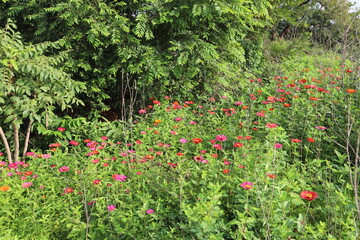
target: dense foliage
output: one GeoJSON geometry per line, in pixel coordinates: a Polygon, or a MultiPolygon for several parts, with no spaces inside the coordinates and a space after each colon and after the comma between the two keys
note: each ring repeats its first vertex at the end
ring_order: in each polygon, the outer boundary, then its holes
{"type": "MultiPolygon", "coordinates": [[[[316,68],[313,57],[297,58],[298,68],[294,69],[291,62],[284,65],[289,72],[283,76],[276,76],[269,84],[259,79],[245,81],[243,87],[249,91],[241,96],[224,96],[218,99],[212,98],[199,101],[177,101],[167,96],[162,100],[153,99],[148,108],[140,110],[133,125],[125,126],[121,122],[107,123],[88,122],[85,118],[58,120],[45,134],[53,138],[45,152],[35,149],[27,154],[27,160],[10,164],[2,160],[0,198],[5,207],[0,210],[1,237],[9,239],[229,239],[357,239],[359,235],[360,206],[358,197],[360,128],[359,119],[359,88],[353,81],[354,74],[350,65],[339,68],[326,67],[316,68]]],[[[335,67],[342,59],[332,59],[335,67]]]]}

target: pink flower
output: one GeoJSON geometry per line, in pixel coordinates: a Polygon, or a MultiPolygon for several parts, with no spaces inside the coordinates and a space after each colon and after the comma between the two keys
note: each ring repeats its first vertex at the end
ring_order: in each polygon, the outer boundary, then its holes
{"type": "Polygon", "coordinates": [[[314,128],[319,129],[323,130],[328,128],[327,127],[321,126],[317,126],[314,128]]]}
{"type": "Polygon", "coordinates": [[[190,121],[190,124],[194,125],[198,123],[195,121],[190,121]]]}
{"type": "Polygon", "coordinates": [[[140,109],[139,112],[139,114],[145,114],[146,112],[146,110],[144,109],[140,109]]]}
{"type": "Polygon", "coordinates": [[[180,117],[177,117],[173,120],[177,121],[179,121],[177,122],[184,120],[180,117]]]}
{"type": "Polygon", "coordinates": [[[108,137],[104,136],[102,136],[101,139],[105,141],[108,140],[108,137]]]}
{"type": "Polygon", "coordinates": [[[44,159],[48,159],[52,157],[51,156],[50,154],[43,154],[42,158],[44,159]]]}
{"type": "Polygon", "coordinates": [[[97,185],[102,181],[98,179],[97,179],[93,181],[93,184],[97,185]]]}
{"type": "Polygon", "coordinates": [[[147,214],[151,214],[155,212],[156,211],[152,209],[148,209],[146,212],[147,214]]]}
{"type": "Polygon", "coordinates": [[[278,124],[274,123],[267,123],[266,126],[268,128],[274,128],[278,127],[278,124]]]}
{"type": "Polygon", "coordinates": [[[233,104],[237,106],[244,104],[242,102],[238,101],[233,104]]]}
{"type": "Polygon", "coordinates": [[[276,148],[281,148],[283,145],[279,143],[275,143],[274,146],[276,148]]]}
{"type": "Polygon", "coordinates": [[[180,143],[187,143],[189,141],[187,140],[182,138],[181,140],[180,138],[180,143]]]}
{"type": "Polygon", "coordinates": [[[94,164],[97,164],[100,160],[101,159],[96,159],[92,160],[93,165],[94,164]]]}
{"type": "Polygon", "coordinates": [[[227,140],[227,137],[224,135],[217,135],[215,139],[218,141],[221,141],[222,142],[227,140]]]}
{"type": "Polygon", "coordinates": [[[70,170],[70,168],[66,166],[61,167],[59,168],[59,172],[66,172],[70,170]]]}
{"type": "Polygon", "coordinates": [[[252,182],[243,182],[240,186],[245,189],[248,190],[252,188],[253,184],[252,182]]]}
{"type": "Polygon", "coordinates": [[[264,117],[266,115],[264,113],[260,112],[256,113],[256,115],[260,117],[264,117]]]}
{"type": "Polygon", "coordinates": [[[116,210],[116,206],[114,205],[109,205],[108,208],[109,213],[110,212],[116,210]]]}
{"type": "Polygon", "coordinates": [[[17,169],[18,167],[16,163],[12,163],[7,166],[10,168],[12,168],[17,169]]]}
{"type": "Polygon", "coordinates": [[[28,152],[27,151],[26,156],[34,156],[36,154],[33,152],[28,152]]]}
{"type": "Polygon", "coordinates": [[[26,180],[28,178],[25,176],[20,177],[21,180],[26,180]]]}
{"type": "Polygon", "coordinates": [[[32,182],[26,182],[22,184],[23,189],[24,188],[27,188],[31,186],[32,186],[32,182]]]}
{"type": "Polygon", "coordinates": [[[2,152],[0,152],[0,156],[3,156],[5,154],[2,152]]]}
{"type": "Polygon", "coordinates": [[[66,129],[67,128],[61,127],[60,126],[57,130],[61,132],[64,132],[66,129]]]}
{"type": "Polygon", "coordinates": [[[126,181],[126,180],[128,177],[124,175],[115,174],[113,176],[112,174],[112,178],[115,180],[120,181],[126,181]]]}

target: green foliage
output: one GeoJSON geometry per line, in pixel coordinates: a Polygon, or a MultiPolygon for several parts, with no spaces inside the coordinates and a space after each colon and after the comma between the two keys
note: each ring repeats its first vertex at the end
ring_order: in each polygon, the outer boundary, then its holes
{"type": "Polygon", "coordinates": [[[6,26],[0,30],[0,92],[0,126],[7,130],[11,128],[16,132],[24,122],[38,122],[47,125],[51,119],[55,117],[54,111],[58,105],[62,111],[74,104],[84,104],[74,95],[85,90],[84,84],[72,80],[69,75],[62,71],[58,68],[59,64],[66,58],[66,52],[61,52],[53,56],[47,54],[47,49],[51,48],[56,49],[61,47],[61,42],[45,42],[33,45],[25,45],[22,40],[20,35],[16,30],[15,24],[9,20],[6,26]]]}
{"type": "MultiPolygon", "coordinates": [[[[45,150],[36,149],[27,154],[26,163],[9,164],[3,161],[0,154],[0,200],[8,207],[0,209],[1,238],[24,239],[186,239],[357,239],[359,235],[359,209],[357,205],[356,188],[359,156],[357,151],[359,131],[359,86],[352,81],[354,74],[350,65],[340,68],[314,68],[316,61],[310,58],[302,58],[295,67],[292,58],[286,63],[288,74],[276,77],[267,83],[259,79],[246,81],[245,87],[250,95],[245,95],[180,102],[167,97],[163,100],[154,99],[153,104],[136,116],[134,122],[90,122],[84,118],[68,118],[55,120],[50,130],[42,129],[50,147],[45,150]],[[306,200],[307,196],[300,195],[304,191],[314,191],[319,196],[315,199],[306,200]],[[26,182],[32,182],[31,187],[22,186],[26,182]]],[[[336,58],[329,61],[336,66],[341,60],[336,58]]]]}
{"type": "Polygon", "coordinates": [[[74,79],[86,82],[89,87],[88,96],[91,101],[99,102],[104,100],[118,111],[125,104],[128,108],[130,99],[141,94],[143,100],[150,96],[168,95],[190,97],[200,93],[217,94],[239,84],[242,75],[241,70],[247,68],[255,68],[259,65],[257,56],[261,56],[261,32],[268,25],[270,4],[268,0],[255,1],[202,1],[198,2],[174,0],[168,1],[106,1],[102,0],[89,2],[56,0],[49,3],[45,1],[28,2],[14,1],[3,5],[0,9],[6,16],[16,19],[27,41],[36,42],[64,40],[63,49],[70,51],[66,60],[67,70],[74,79]],[[252,56],[253,60],[246,60],[245,55],[252,56]],[[259,37],[260,41],[253,41],[259,37]]]}

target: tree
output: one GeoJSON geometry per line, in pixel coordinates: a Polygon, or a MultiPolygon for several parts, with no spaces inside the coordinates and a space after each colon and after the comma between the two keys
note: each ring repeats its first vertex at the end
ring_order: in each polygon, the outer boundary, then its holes
{"type": "Polygon", "coordinates": [[[54,112],[55,106],[58,105],[63,109],[68,108],[73,104],[83,104],[80,100],[75,97],[75,94],[85,91],[84,84],[73,80],[64,72],[58,69],[59,64],[65,59],[66,53],[59,53],[53,56],[47,54],[47,49],[55,49],[61,46],[61,42],[45,42],[34,45],[31,44],[25,45],[22,40],[20,33],[16,31],[16,25],[9,19],[6,26],[0,30],[0,119],[0,133],[7,155],[9,163],[18,161],[20,148],[20,128],[23,124],[27,124],[23,150],[23,158],[27,150],[32,125],[35,121],[47,125],[49,120],[55,117],[54,112]],[[13,137],[13,141],[7,141],[11,134],[13,137]]]}
{"type": "Polygon", "coordinates": [[[42,1],[8,1],[0,9],[6,16],[15,18],[18,24],[24,31],[25,39],[32,42],[54,41],[65,38],[64,50],[71,50],[67,63],[74,79],[86,82],[89,87],[88,95],[92,101],[104,101],[118,110],[125,105],[130,105],[131,96],[139,96],[143,99],[152,96],[158,97],[163,94],[191,96],[201,93],[213,93],[219,90],[230,89],[240,85],[239,78],[246,68],[256,67],[255,56],[261,55],[262,33],[269,19],[268,9],[272,8],[268,0],[251,1],[247,0],[203,0],[199,1],[181,0],[160,1],[156,0],[127,1],[101,0],[89,1],[71,0],[60,0],[42,1]],[[253,56],[253,61],[247,61],[246,56],[253,56]]]}

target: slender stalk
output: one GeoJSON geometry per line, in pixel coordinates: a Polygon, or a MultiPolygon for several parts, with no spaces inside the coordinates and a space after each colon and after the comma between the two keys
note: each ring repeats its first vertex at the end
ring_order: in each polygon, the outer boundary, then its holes
{"type": "MultiPolygon", "coordinates": [[[[13,123],[14,139],[14,161],[17,162],[19,157],[19,150],[20,146],[19,141],[19,128],[15,125],[17,124],[13,123]]],[[[16,121],[16,120],[17,119],[13,120],[16,121]]]]}
{"type": "Polygon", "coordinates": [[[31,129],[32,122],[30,120],[27,128],[27,130],[25,140],[24,145],[22,157],[22,160],[25,161],[26,154],[28,147],[30,137],[31,129]]]}
{"type": "Polygon", "coordinates": [[[11,151],[6,137],[2,128],[1,126],[0,128],[0,134],[2,138],[5,148],[8,160],[9,163],[13,163],[12,158],[11,151]]]}

